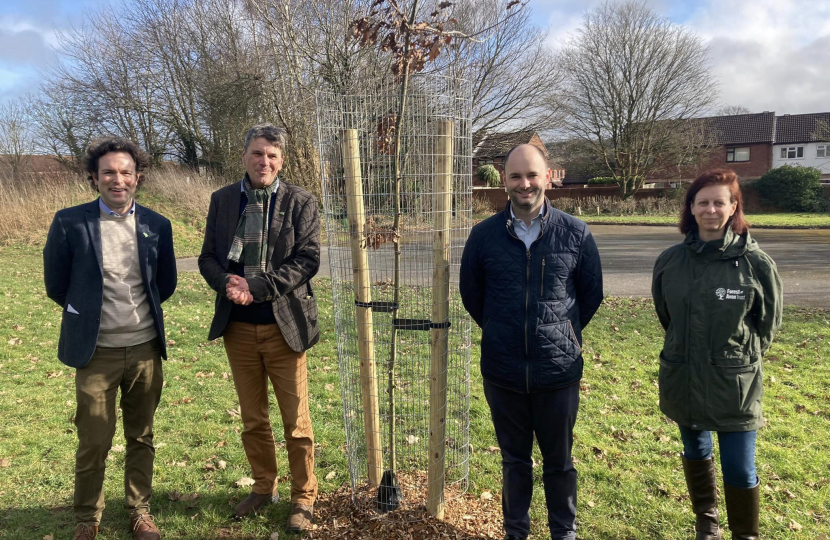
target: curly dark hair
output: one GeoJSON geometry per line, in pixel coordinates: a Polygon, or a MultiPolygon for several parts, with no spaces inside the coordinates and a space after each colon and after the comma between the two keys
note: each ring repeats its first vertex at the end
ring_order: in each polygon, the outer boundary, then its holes
{"type": "Polygon", "coordinates": [[[137,187],[141,185],[145,179],[143,172],[149,168],[150,162],[150,156],[145,152],[135,143],[129,139],[118,137],[107,137],[92,141],[86,150],[86,154],[84,160],[84,166],[88,175],[88,179],[93,188],[97,188],[93,179],[93,173],[97,174],[99,162],[100,158],[111,152],[122,152],[130,154],[136,166],[136,173],[138,176],[137,187]]]}

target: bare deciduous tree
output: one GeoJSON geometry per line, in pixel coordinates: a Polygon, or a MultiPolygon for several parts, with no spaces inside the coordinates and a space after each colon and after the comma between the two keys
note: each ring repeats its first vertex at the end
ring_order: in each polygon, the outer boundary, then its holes
{"type": "Polygon", "coordinates": [[[34,146],[32,136],[28,128],[29,124],[27,108],[22,99],[0,105],[0,164],[7,168],[15,182],[19,179],[29,157],[33,152],[34,146]]]}
{"type": "Polygon", "coordinates": [[[651,11],[643,2],[628,2],[616,4],[606,3],[585,15],[583,26],[564,48],[561,59],[567,76],[565,103],[569,135],[586,141],[595,154],[603,159],[609,172],[622,187],[624,196],[630,196],[642,186],[649,174],[673,161],[664,154],[681,155],[687,145],[699,143],[692,137],[678,137],[675,128],[678,122],[699,116],[712,106],[718,91],[709,75],[708,51],[699,37],[651,11]]]}
{"type": "Polygon", "coordinates": [[[513,0],[462,0],[453,6],[452,16],[458,21],[458,28],[464,34],[478,37],[475,39],[458,39],[448,47],[446,56],[440,58],[435,69],[444,69],[473,83],[473,133],[506,129],[530,129],[538,131],[551,129],[551,125],[558,117],[563,72],[552,51],[546,44],[546,30],[531,23],[531,10],[523,9],[512,12],[508,23],[504,21],[507,5],[513,0]]]}
{"type": "Polygon", "coordinates": [[[751,114],[753,112],[748,108],[741,105],[725,105],[718,108],[715,112],[715,116],[726,116],[747,114],[751,114]]]}

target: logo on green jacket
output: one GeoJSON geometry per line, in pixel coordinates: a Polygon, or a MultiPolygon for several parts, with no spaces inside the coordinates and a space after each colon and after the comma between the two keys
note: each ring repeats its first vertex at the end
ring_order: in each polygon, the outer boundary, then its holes
{"type": "Polygon", "coordinates": [[[715,293],[719,300],[745,300],[745,291],[736,289],[735,290],[723,288],[718,288],[715,293]]]}

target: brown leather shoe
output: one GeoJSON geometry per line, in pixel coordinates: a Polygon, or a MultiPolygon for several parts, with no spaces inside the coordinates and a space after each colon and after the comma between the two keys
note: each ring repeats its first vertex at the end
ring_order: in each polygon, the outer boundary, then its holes
{"type": "Polygon", "coordinates": [[[269,504],[277,502],[279,498],[278,494],[259,494],[251,491],[251,494],[238,504],[236,505],[232,518],[236,520],[240,520],[252,514],[257,512],[269,504]]]}
{"type": "Polygon", "coordinates": [[[74,535],[72,540],[93,540],[96,538],[98,531],[98,526],[90,526],[83,524],[77,524],[74,535]]]}
{"type": "Polygon", "coordinates": [[[286,532],[299,532],[309,530],[312,524],[313,514],[313,506],[297,503],[293,503],[287,522],[286,527],[286,532]]]}
{"type": "Polygon", "coordinates": [[[131,529],[136,540],[160,540],[160,532],[154,522],[154,517],[148,513],[143,513],[131,517],[130,521],[131,529]]]}

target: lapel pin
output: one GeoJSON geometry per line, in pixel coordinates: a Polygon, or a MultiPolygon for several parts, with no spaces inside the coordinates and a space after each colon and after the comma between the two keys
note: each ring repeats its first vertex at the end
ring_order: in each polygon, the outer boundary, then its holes
{"type": "Polygon", "coordinates": [[[149,236],[148,235],[145,231],[143,234],[145,238],[149,236]]]}
{"type": "Polygon", "coordinates": [[[285,212],[284,211],[280,211],[279,214],[279,215],[284,216],[285,214],[285,212]]]}

